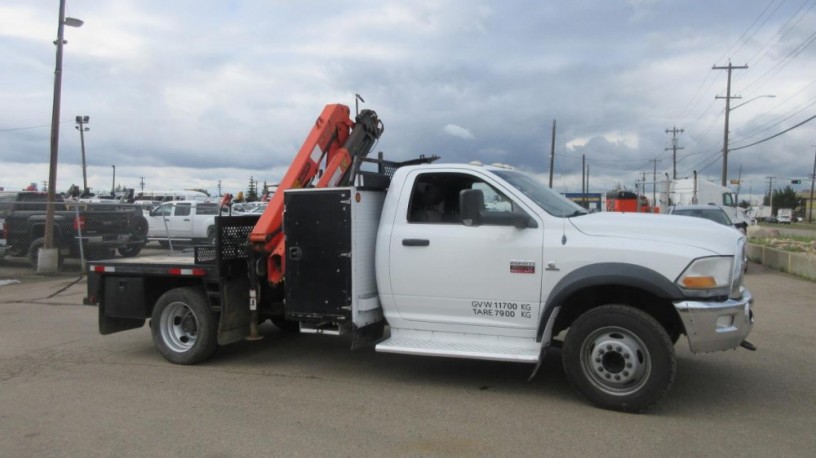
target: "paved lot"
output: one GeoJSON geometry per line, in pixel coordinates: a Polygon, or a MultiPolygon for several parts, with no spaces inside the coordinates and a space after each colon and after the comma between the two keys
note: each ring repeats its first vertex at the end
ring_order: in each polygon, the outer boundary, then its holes
{"type": "Polygon", "coordinates": [[[526,382],[530,367],[525,365],[378,354],[368,350],[349,352],[347,339],[327,336],[282,335],[269,326],[262,341],[241,343],[221,350],[215,359],[200,366],[184,367],[167,364],[153,349],[148,328],[103,337],[97,334],[95,308],[81,305],[84,283],[73,277],[24,279],[20,284],[0,286],[0,456],[310,456],[426,456],[430,455],[473,456],[812,456],[816,446],[816,284],[753,265],[746,281],[756,299],[757,324],[750,339],[760,350],[693,355],[680,345],[677,383],[667,399],[644,415],[623,414],[595,409],[571,391],[561,370],[559,351],[550,352],[542,371],[533,382],[526,382]]]}

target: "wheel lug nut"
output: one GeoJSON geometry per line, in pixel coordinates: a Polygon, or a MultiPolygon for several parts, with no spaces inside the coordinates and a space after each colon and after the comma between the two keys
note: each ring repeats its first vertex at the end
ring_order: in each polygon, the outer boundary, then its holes
{"type": "Polygon", "coordinates": [[[602,366],[598,366],[597,370],[599,371],[597,372],[603,372],[603,370],[604,370],[602,366]]]}
{"type": "Polygon", "coordinates": [[[601,361],[601,358],[595,358],[595,362],[598,363],[602,362],[601,361]]]}
{"type": "Polygon", "coordinates": [[[616,381],[619,381],[620,380],[620,376],[616,375],[615,378],[616,381]]]}
{"type": "Polygon", "coordinates": [[[629,376],[629,372],[628,371],[624,371],[623,374],[626,378],[627,377],[629,376]]]}
{"type": "Polygon", "coordinates": [[[632,363],[627,363],[626,366],[627,368],[631,368],[633,367],[632,363]]]}
{"type": "Polygon", "coordinates": [[[602,355],[606,352],[602,349],[599,349],[598,354],[600,355],[602,355]]]}
{"type": "Polygon", "coordinates": [[[622,347],[621,346],[617,346],[616,349],[616,351],[620,352],[622,351],[622,347]]]}
{"type": "Polygon", "coordinates": [[[625,355],[623,355],[625,359],[629,359],[630,358],[630,354],[626,353],[623,354],[625,355]]]}
{"type": "Polygon", "coordinates": [[[612,350],[613,346],[612,348],[612,345],[607,345],[606,348],[608,350],[612,350]]]}
{"type": "Polygon", "coordinates": [[[608,373],[604,376],[608,379],[612,378],[610,377],[612,376],[608,373]]]}

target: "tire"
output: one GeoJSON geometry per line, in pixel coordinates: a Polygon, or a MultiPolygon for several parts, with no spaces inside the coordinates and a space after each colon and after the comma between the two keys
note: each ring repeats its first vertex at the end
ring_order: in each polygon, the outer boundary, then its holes
{"type": "MultiPolygon", "coordinates": [[[[29,249],[26,255],[31,266],[36,269],[38,268],[39,249],[44,246],[44,238],[37,238],[29,245],[29,249]]],[[[59,253],[59,249],[57,247],[58,251],[57,266],[59,270],[63,266],[64,258],[63,254],[59,253]]]]}
{"type": "Polygon", "coordinates": [[[137,240],[141,240],[146,239],[148,233],[149,227],[148,221],[145,217],[141,215],[137,215],[134,219],[133,224],[133,235],[137,240]]]}
{"type": "Polygon", "coordinates": [[[134,257],[138,255],[144,247],[144,242],[139,244],[133,244],[120,247],[117,250],[121,256],[126,257],[134,257]]]}
{"type": "Polygon", "coordinates": [[[216,234],[215,227],[210,227],[208,228],[207,233],[207,242],[205,242],[209,245],[215,246],[216,242],[216,234]]]}
{"type": "Polygon", "coordinates": [[[602,408],[627,412],[640,412],[652,406],[665,396],[673,384],[676,373],[676,357],[670,337],[659,323],[648,314],[632,307],[621,305],[606,305],[589,310],[577,318],[568,331],[562,352],[562,361],[566,375],[571,385],[594,404],[602,408]]]}
{"type": "Polygon", "coordinates": [[[212,356],[217,349],[217,331],[218,321],[216,315],[210,310],[206,297],[200,289],[186,287],[169,290],[160,297],[154,307],[151,318],[151,331],[155,347],[164,358],[175,364],[190,365],[201,362],[212,356]]]}

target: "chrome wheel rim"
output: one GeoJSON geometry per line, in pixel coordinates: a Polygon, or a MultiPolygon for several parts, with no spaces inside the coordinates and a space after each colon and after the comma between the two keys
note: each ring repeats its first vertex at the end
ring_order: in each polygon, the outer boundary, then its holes
{"type": "Polygon", "coordinates": [[[159,327],[161,335],[163,340],[172,351],[180,353],[190,350],[194,346],[197,339],[198,331],[198,321],[196,315],[188,305],[182,302],[173,302],[166,307],[161,316],[159,327]]]}
{"type": "Polygon", "coordinates": [[[647,347],[639,337],[626,329],[618,327],[605,327],[597,330],[590,334],[583,342],[581,348],[581,367],[587,378],[596,388],[608,394],[620,396],[630,395],[643,387],[648,380],[651,373],[651,360],[647,347]]]}

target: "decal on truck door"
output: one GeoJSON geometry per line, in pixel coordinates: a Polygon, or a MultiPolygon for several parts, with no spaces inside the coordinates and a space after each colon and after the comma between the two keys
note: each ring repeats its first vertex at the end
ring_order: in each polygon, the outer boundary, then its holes
{"type": "Polygon", "coordinates": [[[527,261],[510,261],[510,273],[535,274],[535,262],[527,261]]]}

